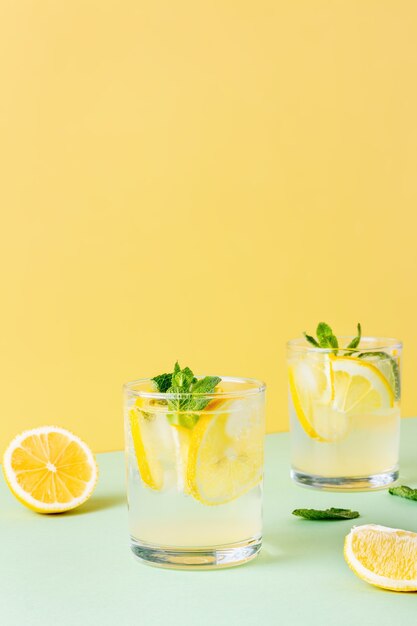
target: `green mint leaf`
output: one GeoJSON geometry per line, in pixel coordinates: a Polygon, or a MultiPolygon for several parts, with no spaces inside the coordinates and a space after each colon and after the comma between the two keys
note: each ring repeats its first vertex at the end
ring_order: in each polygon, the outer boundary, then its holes
{"type": "Polygon", "coordinates": [[[347,349],[352,349],[352,350],[357,348],[360,342],[361,338],[361,325],[359,322],[357,325],[357,335],[349,344],[346,348],[347,349]]]}
{"type": "Polygon", "coordinates": [[[177,361],[172,374],[162,374],[151,379],[156,383],[159,392],[171,394],[167,402],[169,412],[167,416],[168,421],[172,424],[180,425],[191,429],[199,419],[199,412],[205,408],[211,399],[202,396],[213,392],[221,380],[219,377],[207,376],[201,379],[197,379],[190,368],[186,367],[182,369],[177,361]]]}
{"type": "Polygon", "coordinates": [[[309,335],[305,332],[303,333],[306,340],[311,344],[316,347],[320,347],[319,343],[317,341],[313,336],[309,335]]]}
{"type": "Polygon", "coordinates": [[[385,352],[381,351],[377,351],[373,352],[364,352],[357,355],[360,359],[369,360],[374,363],[386,378],[393,390],[395,399],[399,401],[401,394],[401,384],[399,367],[397,361],[392,356],[385,352]],[[375,358],[378,360],[375,362],[375,358]]]}
{"type": "Polygon", "coordinates": [[[317,327],[316,332],[318,340],[320,345],[326,342],[329,337],[333,336],[333,332],[330,326],[324,322],[320,322],[317,327]]]}
{"type": "Polygon", "coordinates": [[[334,521],[339,520],[354,519],[359,517],[359,512],[347,509],[333,508],[333,507],[325,510],[307,509],[295,509],[292,513],[293,515],[301,517],[308,520],[315,520],[334,521]]]}
{"type": "MultiPolygon", "coordinates": [[[[192,383],[195,379],[194,375],[190,368],[186,367],[187,368],[176,370],[174,368],[174,372],[172,376],[172,387],[181,387],[184,391],[188,391],[188,390],[192,383]]],[[[178,362],[176,365],[179,368],[178,362]]]]}
{"type": "Polygon", "coordinates": [[[338,346],[338,341],[331,328],[329,325],[323,322],[320,322],[317,327],[316,333],[317,335],[319,346],[322,348],[330,348],[337,352],[338,346]]]}
{"type": "Polygon", "coordinates": [[[213,376],[205,376],[207,377],[197,380],[192,384],[191,389],[192,396],[190,399],[189,406],[188,408],[194,411],[198,411],[204,409],[207,405],[209,403],[210,399],[196,395],[194,394],[207,394],[212,393],[217,385],[221,382],[221,378],[213,376]]]}
{"type": "Polygon", "coordinates": [[[171,411],[179,411],[183,410],[187,407],[188,403],[188,389],[178,386],[172,386],[168,389],[167,393],[169,393],[171,397],[168,400],[168,409],[171,411]]]}
{"type": "Polygon", "coordinates": [[[389,489],[389,494],[393,495],[416,501],[417,501],[417,489],[413,489],[407,486],[403,485],[402,486],[394,487],[389,489]]]}
{"type": "Polygon", "coordinates": [[[165,373],[154,377],[154,378],[151,379],[156,383],[158,391],[162,393],[166,393],[172,383],[172,374],[165,373]]]}

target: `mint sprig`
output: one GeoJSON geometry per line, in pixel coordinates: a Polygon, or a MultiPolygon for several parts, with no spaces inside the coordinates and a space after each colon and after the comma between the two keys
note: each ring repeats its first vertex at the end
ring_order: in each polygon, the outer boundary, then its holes
{"type": "Polygon", "coordinates": [[[171,374],[162,374],[151,379],[156,383],[159,392],[172,395],[168,400],[168,406],[169,412],[167,416],[170,423],[183,426],[187,428],[191,428],[195,425],[199,418],[199,412],[205,408],[210,400],[203,394],[209,394],[214,392],[216,386],[221,382],[221,378],[214,376],[207,376],[198,380],[189,367],[182,369],[177,361],[171,374]]]}
{"type": "Polygon", "coordinates": [[[359,517],[359,512],[347,509],[335,508],[334,507],[325,510],[307,509],[296,509],[291,513],[294,515],[309,520],[313,520],[334,521],[339,520],[354,519],[359,517]]]}
{"type": "MultiPolygon", "coordinates": [[[[304,332],[304,336],[309,343],[315,347],[326,349],[332,349],[335,354],[337,354],[339,347],[338,339],[334,334],[331,327],[326,322],[320,322],[317,327],[316,332],[317,338],[304,332]]],[[[357,325],[357,334],[345,349],[353,350],[357,348],[360,342],[362,332],[360,322],[357,325]]]]}
{"type": "Polygon", "coordinates": [[[349,349],[353,350],[358,347],[359,344],[361,339],[361,325],[359,322],[357,325],[357,336],[350,342],[346,348],[347,349],[349,349]]]}
{"type": "Polygon", "coordinates": [[[316,330],[317,340],[312,336],[304,332],[304,336],[308,342],[316,347],[327,349],[332,349],[336,354],[338,347],[338,341],[331,328],[327,323],[321,322],[318,325],[316,330]]]}

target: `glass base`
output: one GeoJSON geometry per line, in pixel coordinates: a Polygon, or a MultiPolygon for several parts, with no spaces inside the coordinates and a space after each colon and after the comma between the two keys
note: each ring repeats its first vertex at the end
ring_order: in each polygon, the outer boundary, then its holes
{"type": "Polygon", "coordinates": [[[381,473],[368,476],[342,477],[326,477],[308,474],[299,471],[291,468],[291,477],[296,483],[300,485],[324,490],[341,491],[362,491],[382,489],[389,487],[398,479],[399,475],[398,466],[388,471],[381,473]]]}
{"type": "Polygon", "coordinates": [[[182,569],[199,570],[223,568],[241,565],[255,558],[261,549],[262,537],[256,537],[242,542],[206,548],[183,548],[163,547],[138,541],[131,537],[131,550],[137,559],[152,566],[175,569],[182,569]]]}

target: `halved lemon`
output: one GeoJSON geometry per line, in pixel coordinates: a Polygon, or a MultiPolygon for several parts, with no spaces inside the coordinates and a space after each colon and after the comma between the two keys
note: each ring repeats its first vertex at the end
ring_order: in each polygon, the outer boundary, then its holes
{"type": "Polygon", "coordinates": [[[344,554],[346,562],[356,575],[370,584],[387,589],[397,591],[417,591],[417,533],[376,525],[362,525],[352,529],[345,539],[344,554]]]}
{"type": "Polygon", "coordinates": [[[12,440],[4,454],[3,461],[3,470],[7,484],[17,499],[32,510],[42,513],[55,513],[67,511],[80,505],[90,497],[96,484],[98,473],[96,461],[89,447],[75,435],[63,428],[52,426],[45,426],[23,432],[12,440]]]}
{"type": "Polygon", "coordinates": [[[255,410],[250,410],[237,401],[224,401],[220,411],[201,416],[191,433],[187,471],[187,479],[190,491],[194,498],[206,505],[217,505],[226,503],[244,494],[258,484],[262,478],[263,456],[263,441],[264,431],[263,424],[255,410]]]}
{"type": "Polygon", "coordinates": [[[351,417],[363,414],[369,415],[380,409],[392,408],[394,401],[394,392],[384,376],[374,365],[357,358],[328,355],[328,365],[324,359],[320,368],[316,358],[308,357],[299,360],[290,368],[289,375],[290,390],[298,420],[305,431],[311,438],[324,442],[332,442],[339,441],[347,435],[351,417]],[[327,379],[327,394],[324,386],[327,379]]]}

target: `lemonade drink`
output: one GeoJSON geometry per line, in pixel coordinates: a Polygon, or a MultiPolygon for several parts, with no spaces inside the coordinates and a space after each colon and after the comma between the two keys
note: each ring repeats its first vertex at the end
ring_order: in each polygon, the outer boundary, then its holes
{"type": "MultiPolygon", "coordinates": [[[[288,345],[289,400],[292,476],[296,482],[316,487],[340,489],[363,489],[383,487],[392,483],[398,476],[398,467],[400,424],[400,366],[401,344],[393,339],[363,338],[357,350],[335,349],[325,349],[309,345],[305,339],[291,340],[288,345]]],[[[345,339],[341,344],[348,345],[349,338],[345,339]]]]}
{"type": "Polygon", "coordinates": [[[141,380],[125,385],[125,420],[129,519],[132,552],[142,560],[165,567],[200,568],[236,565],[256,556],[261,546],[262,524],[262,487],[264,420],[264,384],[254,380],[223,378],[212,393],[200,395],[202,409],[173,411],[170,398],[174,394],[156,392],[151,380],[141,380]]]}

